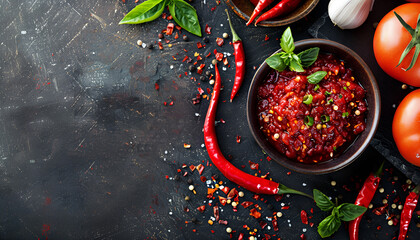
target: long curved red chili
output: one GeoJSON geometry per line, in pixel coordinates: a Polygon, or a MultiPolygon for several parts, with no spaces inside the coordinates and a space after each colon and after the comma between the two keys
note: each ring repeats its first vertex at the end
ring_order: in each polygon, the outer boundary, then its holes
{"type": "MultiPolygon", "coordinates": [[[[368,207],[379,185],[380,179],[380,175],[381,175],[384,163],[382,163],[382,164],[376,173],[371,173],[365,181],[363,186],[360,191],[356,199],[355,204],[361,206],[368,207]]],[[[349,230],[350,240],[357,240],[358,238],[359,226],[362,219],[363,214],[361,215],[355,219],[349,222],[349,230]]]]}
{"type": "Polygon", "coordinates": [[[247,26],[251,24],[254,20],[260,13],[260,12],[274,1],[275,0],[260,0],[254,9],[254,10],[249,20],[246,24],[247,26]]]}
{"type": "Polygon", "coordinates": [[[234,48],[235,62],[235,70],[236,68],[234,84],[231,94],[230,99],[231,103],[239,90],[242,84],[245,74],[245,57],[243,45],[242,41],[237,34],[232,25],[230,17],[227,9],[225,9],[226,13],[227,13],[228,19],[232,34],[232,43],[234,48]]]}
{"type": "Polygon", "coordinates": [[[215,128],[215,120],[218,101],[221,89],[221,80],[218,68],[216,63],[215,68],[215,83],[212,96],[206,116],[204,126],[204,140],[207,151],[212,162],[226,178],[252,192],[262,194],[280,194],[289,193],[298,194],[312,198],[312,196],[296,190],[287,187],[283,185],[267,179],[265,179],[252,175],[246,173],[237,168],[224,157],[218,144],[215,128]]]}
{"type": "Polygon", "coordinates": [[[408,229],[412,216],[417,204],[420,192],[420,185],[419,185],[413,189],[414,190],[410,192],[405,201],[404,207],[401,214],[400,224],[400,228],[398,240],[404,240],[406,237],[408,230],[408,229]]]}
{"type": "Polygon", "coordinates": [[[262,15],[256,20],[255,25],[262,21],[274,18],[278,16],[286,14],[292,11],[298,6],[301,1],[302,0],[283,0],[278,3],[278,4],[268,11],[266,12],[262,15]]]}

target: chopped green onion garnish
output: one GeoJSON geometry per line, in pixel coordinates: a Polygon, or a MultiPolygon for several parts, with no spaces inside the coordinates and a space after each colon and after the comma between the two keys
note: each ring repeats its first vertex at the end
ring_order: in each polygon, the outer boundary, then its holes
{"type": "Polygon", "coordinates": [[[310,116],[305,116],[304,120],[304,124],[308,126],[313,126],[314,122],[314,118],[310,116]]]}
{"type": "Polygon", "coordinates": [[[322,115],[321,117],[321,121],[324,123],[329,122],[330,121],[330,117],[326,115],[322,115]]]}
{"type": "Polygon", "coordinates": [[[339,94],[339,98],[341,99],[343,97],[342,94],[339,94]]]}
{"type": "Polygon", "coordinates": [[[330,98],[327,102],[327,104],[333,103],[334,102],[332,98],[330,98]]]}
{"type": "Polygon", "coordinates": [[[303,98],[303,103],[308,105],[312,103],[313,97],[311,94],[307,94],[309,95],[305,95],[303,98]]]}
{"type": "Polygon", "coordinates": [[[345,86],[342,88],[345,90],[347,90],[347,87],[345,86]]]}
{"type": "Polygon", "coordinates": [[[314,89],[314,91],[316,91],[321,87],[317,84],[314,89]]]}
{"type": "Polygon", "coordinates": [[[336,151],[336,146],[333,146],[333,150],[336,151]]]}
{"type": "Polygon", "coordinates": [[[325,91],[324,95],[325,93],[326,97],[327,95],[331,95],[331,92],[325,91]]]}
{"type": "Polygon", "coordinates": [[[349,113],[350,112],[345,112],[341,114],[343,115],[342,116],[343,118],[348,117],[349,113]]]}

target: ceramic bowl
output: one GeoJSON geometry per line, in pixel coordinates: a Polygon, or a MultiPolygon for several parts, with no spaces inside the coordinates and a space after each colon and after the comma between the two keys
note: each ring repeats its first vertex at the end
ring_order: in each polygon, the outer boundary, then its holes
{"type": "MultiPolygon", "coordinates": [[[[318,4],[319,0],[303,0],[300,4],[295,10],[290,13],[286,15],[277,17],[270,20],[259,22],[258,26],[270,27],[274,27],[287,25],[297,21],[301,19],[310,13],[315,7],[318,4]]],[[[226,0],[227,3],[234,12],[239,16],[246,21],[248,21],[255,7],[249,0],[226,0]]],[[[264,12],[270,9],[264,9],[263,12],[264,12]]]]}
{"type": "Polygon", "coordinates": [[[324,162],[313,164],[302,163],[289,159],[276,150],[276,148],[268,141],[266,137],[260,129],[257,112],[258,92],[258,88],[264,81],[271,69],[264,61],[254,75],[248,94],[247,103],[247,119],[252,134],[256,141],[265,152],[274,160],[280,164],[292,170],[307,174],[323,174],[333,172],[341,169],[353,162],[358,157],[359,157],[369,144],[377,129],[380,116],[380,95],[378,86],[374,76],[367,64],[355,52],[343,45],[332,41],[321,39],[309,39],[296,42],[295,45],[296,48],[294,52],[298,53],[300,51],[314,47],[319,47],[321,52],[334,54],[335,57],[344,61],[347,67],[351,68],[355,77],[365,89],[367,93],[366,98],[368,105],[368,110],[366,122],[366,128],[354,141],[346,150],[337,157],[324,162]]]}

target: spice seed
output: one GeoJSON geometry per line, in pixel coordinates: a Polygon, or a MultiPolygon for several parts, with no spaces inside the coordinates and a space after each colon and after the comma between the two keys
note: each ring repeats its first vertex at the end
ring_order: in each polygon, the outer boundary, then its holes
{"type": "Polygon", "coordinates": [[[395,203],[391,205],[392,209],[398,208],[397,207],[397,205],[395,203]]]}
{"type": "Polygon", "coordinates": [[[159,39],[163,39],[164,37],[162,33],[159,33],[158,36],[159,39]]]}
{"type": "Polygon", "coordinates": [[[244,197],[244,192],[241,191],[238,193],[239,197],[244,197]]]}
{"type": "Polygon", "coordinates": [[[404,90],[408,88],[409,87],[405,84],[404,84],[400,87],[404,90]]]}
{"type": "Polygon", "coordinates": [[[398,210],[402,210],[403,209],[403,205],[398,205],[398,210]]]}
{"type": "Polygon", "coordinates": [[[229,226],[227,229],[226,227],[226,232],[229,233],[233,232],[232,231],[232,230],[229,226]]]}
{"type": "Polygon", "coordinates": [[[361,113],[359,110],[355,110],[355,114],[358,115],[362,114],[361,113]]]}
{"type": "Polygon", "coordinates": [[[391,226],[393,225],[393,220],[392,219],[388,221],[388,225],[391,226]]]}
{"type": "Polygon", "coordinates": [[[388,202],[388,200],[387,199],[383,199],[382,203],[385,204],[389,203],[388,202]]]}
{"type": "Polygon", "coordinates": [[[143,43],[141,40],[138,40],[137,43],[137,45],[141,46],[143,43]]]}
{"type": "Polygon", "coordinates": [[[229,37],[229,34],[227,33],[223,33],[222,37],[226,39],[227,38],[229,37]]]}
{"type": "Polygon", "coordinates": [[[379,191],[381,193],[385,192],[384,191],[384,188],[379,188],[378,192],[379,191]]]}
{"type": "Polygon", "coordinates": [[[373,207],[373,204],[371,202],[368,207],[370,209],[374,208],[373,207]]]}
{"type": "Polygon", "coordinates": [[[412,184],[412,181],[409,179],[407,179],[406,182],[408,184],[412,184]]]}
{"type": "Polygon", "coordinates": [[[185,201],[189,201],[190,199],[190,197],[189,196],[185,196],[185,201]]]}
{"type": "Polygon", "coordinates": [[[332,180],[334,181],[331,181],[331,186],[336,186],[336,181],[332,180]]]}
{"type": "Polygon", "coordinates": [[[189,40],[188,36],[184,35],[183,38],[184,41],[188,41],[189,40]]]}
{"type": "Polygon", "coordinates": [[[281,216],[282,218],[282,213],[280,212],[278,212],[277,211],[276,216],[280,218],[281,216]]]}
{"type": "Polygon", "coordinates": [[[190,191],[194,190],[194,186],[193,185],[189,185],[189,190],[192,190],[190,191]]]}
{"type": "Polygon", "coordinates": [[[210,85],[213,85],[215,81],[213,79],[209,81],[210,85]]]}
{"type": "Polygon", "coordinates": [[[217,59],[213,59],[212,62],[213,65],[216,65],[217,63],[217,59]]]}

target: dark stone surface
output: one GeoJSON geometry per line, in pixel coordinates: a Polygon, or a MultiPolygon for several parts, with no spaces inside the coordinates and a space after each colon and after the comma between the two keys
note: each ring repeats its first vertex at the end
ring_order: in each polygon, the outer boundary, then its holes
{"type": "MultiPolygon", "coordinates": [[[[195,208],[208,202],[206,185],[200,181],[198,173],[182,168],[182,164],[195,165],[202,163],[206,166],[203,175],[208,179],[215,173],[229,188],[238,187],[219,174],[217,169],[207,165],[209,158],[203,144],[202,128],[208,104],[207,99],[196,105],[190,100],[196,96],[198,87],[212,89],[208,82],[200,82],[198,73],[192,74],[196,81],[185,75],[190,64],[181,61],[186,54],[192,58],[195,51],[201,53],[207,68],[213,59],[203,57],[214,50],[232,53],[232,49],[227,40],[223,47],[215,45],[215,38],[229,31],[224,11],[224,1],[218,7],[215,1],[194,1],[204,33],[205,23],[212,27],[210,41],[204,49],[197,49],[196,43],[202,39],[183,31],[176,41],[173,36],[165,36],[173,46],[164,43],[164,50],[158,50],[155,42],[169,21],[160,18],[151,23],[131,26],[119,26],[118,21],[135,5],[133,0],[127,0],[127,5],[117,0],[67,0],[63,1],[41,0],[0,0],[0,20],[3,29],[0,34],[0,239],[230,239],[225,230],[227,226],[216,224],[209,226],[206,222],[213,214],[209,205],[204,213],[199,213],[195,208]],[[156,45],[153,50],[137,46],[137,40],[156,45]],[[193,180],[197,195],[188,190],[188,178],[193,180]],[[183,33],[189,37],[188,43],[182,40],[183,33]],[[184,143],[191,143],[191,149],[184,149],[184,143]],[[186,194],[192,199],[188,203],[184,199],[186,194]],[[172,180],[178,173],[180,181],[172,180]],[[198,223],[190,223],[195,216],[198,223]]],[[[393,142],[390,129],[394,108],[410,90],[401,90],[401,83],[391,79],[377,66],[372,51],[373,23],[379,21],[382,15],[404,1],[377,2],[367,22],[359,29],[344,32],[333,26],[326,15],[327,1],[321,2],[306,19],[291,25],[296,40],[312,37],[330,38],[351,47],[370,65],[378,80],[383,96],[381,125],[371,147],[352,165],[338,172],[321,176],[311,176],[294,173],[267,159],[252,138],[246,122],[245,103],[247,90],[256,66],[279,47],[278,40],[285,28],[245,28],[242,20],[233,15],[233,22],[238,33],[245,41],[248,71],[242,88],[232,104],[228,102],[234,71],[232,67],[221,71],[224,85],[217,118],[225,120],[216,127],[223,153],[237,166],[245,166],[244,171],[261,175],[270,172],[270,177],[286,185],[309,193],[315,187],[334,198],[342,196],[344,201],[353,203],[363,179],[384,160],[379,151],[389,160],[381,186],[386,192],[376,194],[373,201],[375,207],[383,206],[382,200],[388,196],[389,201],[403,202],[407,193],[402,190],[407,176],[419,184],[419,170],[401,160],[393,142]],[[249,169],[248,161],[259,162],[261,173],[249,169]],[[241,144],[236,143],[236,135],[241,135],[241,144]],[[394,171],[390,162],[403,172],[394,171]],[[338,183],[335,187],[330,186],[331,179],[338,183]]],[[[241,232],[247,236],[255,227],[260,240],[264,233],[275,234],[282,239],[298,239],[305,229],[306,239],[319,239],[315,227],[327,215],[318,210],[313,202],[300,196],[285,196],[279,203],[271,196],[263,196],[264,201],[254,200],[252,193],[245,191],[244,200],[252,201],[260,205],[264,220],[275,211],[283,211],[283,217],[278,219],[280,232],[261,228],[256,220],[241,205],[235,213],[229,205],[223,206],[220,215],[235,232],[234,239],[241,232]],[[299,215],[302,208],[310,214],[314,227],[302,224],[299,215]],[[291,208],[281,210],[282,204],[291,208]],[[252,229],[243,229],[245,223],[252,229]]],[[[390,239],[398,233],[398,226],[388,226],[384,216],[376,216],[369,209],[361,227],[361,239],[390,239]]],[[[409,239],[420,238],[414,219],[411,225],[409,239]]],[[[334,239],[347,239],[346,227],[341,227],[334,239]]],[[[398,210],[390,209],[391,214],[399,214],[398,210]]],[[[228,63],[233,64],[234,58],[230,55],[228,63]]]]}

